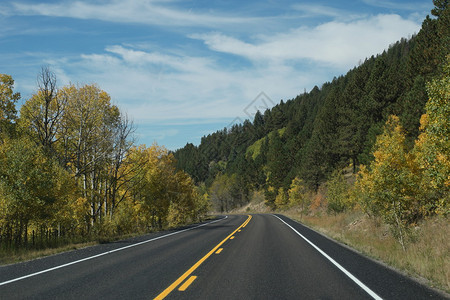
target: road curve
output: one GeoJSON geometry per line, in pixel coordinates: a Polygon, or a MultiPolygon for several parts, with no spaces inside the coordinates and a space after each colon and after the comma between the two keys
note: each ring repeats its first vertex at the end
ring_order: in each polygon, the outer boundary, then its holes
{"type": "Polygon", "coordinates": [[[232,215],[222,219],[173,231],[152,234],[129,240],[106,244],[23,263],[0,267],[0,299],[297,299],[446,299],[446,295],[434,291],[346,248],[284,216],[276,215],[232,215]]]}

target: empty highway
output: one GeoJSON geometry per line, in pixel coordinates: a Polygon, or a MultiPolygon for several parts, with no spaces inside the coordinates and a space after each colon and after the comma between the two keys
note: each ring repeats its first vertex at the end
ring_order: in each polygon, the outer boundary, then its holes
{"type": "Polygon", "coordinates": [[[0,299],[445,299],[445,296],[352,251],[282,215],[258,214],[254,215],[232,215],[198,225],[175,230],[151,234],[132,239],[95,246],[22,263],[0,267],[0,299]]]}

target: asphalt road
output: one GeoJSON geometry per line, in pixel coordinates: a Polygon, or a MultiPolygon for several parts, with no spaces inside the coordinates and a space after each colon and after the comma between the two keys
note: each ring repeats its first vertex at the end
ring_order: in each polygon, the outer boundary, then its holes
{"type": "Polygon", "coordinates": [[[0,267],[0,299],[197,299],[446,299],[444,295],[428,288],[348,249],[283,216],[265,215],[239,216],[234,215],[218,220],[177,230],[152,234],[129,240],[95,246],[28,262],[0,267]]]}

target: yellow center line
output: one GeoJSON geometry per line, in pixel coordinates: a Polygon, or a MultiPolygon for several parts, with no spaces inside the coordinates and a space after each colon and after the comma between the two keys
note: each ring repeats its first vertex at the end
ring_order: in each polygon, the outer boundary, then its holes
{"type": "Polygon", "coordinates": [[[161,293],[156,297],[153,299],[158,300],[164,299],[167,295],[168,295],[182,282],[190,275],[208,258],[224,243],[231,237],[240,229],[244,227],[248,224],[248,223],[252,217],[253,216],[249,215],[246,221],[242,224],[234,231],[218,244],[209,252],[202,258],[198,261],[188,270],[161,293]]]}
{"type": "Polygon", "coordinates": [[[223,250],[223,248],[219,248],[215,253],[216,254],[220,254],[223,250]]]}
{"type": "MultiPolygon", "coordinates": [[[[248,214],[249,218],[243,223],[245,224],[241,225],[243,229],[244,228],[246,227],[246,226],[249,222],[251,218],[250,214],[249,216],[248,214]]],[[[240,229],[239,227],[238,230],[240,229]]]]}
{"type": "Polygon", "coordinates": [[[198,276],[192,276],[177,290],[181,291],[185,291],[192,283],[197,277],[198,276]]]}

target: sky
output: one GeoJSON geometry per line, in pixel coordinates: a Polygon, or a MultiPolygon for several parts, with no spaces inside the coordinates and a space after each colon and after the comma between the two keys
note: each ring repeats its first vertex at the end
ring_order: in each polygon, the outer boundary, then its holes
{"type": "Polygon", "coordinates": [[[433,7],[432,0],[357,0],[351,1],[333,0],[296,1],[286,0],[208,0],[53,0],[43,1],[21,0],[0,0],[0,73],[11,75],[15,81],[15,92],[21,92],[23,104],[37,89],[37,75],[43,66],[47,66],[56,74],[58,86],[96,84],[110,95],[113,103],[131,118],[136,126],[137,143],[149,145],[155,142],[174,151],[188,143],[199,144],[201,137],[253,117],[257,110],[264,111],[282,100],[288,100],[345,73],[368,57],[378,54],[403,37],[408,38],[419,31],[422,22],[433,7]]]}

